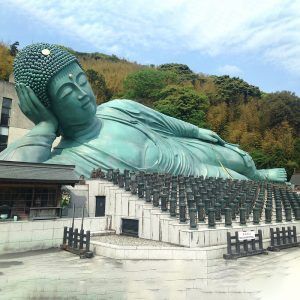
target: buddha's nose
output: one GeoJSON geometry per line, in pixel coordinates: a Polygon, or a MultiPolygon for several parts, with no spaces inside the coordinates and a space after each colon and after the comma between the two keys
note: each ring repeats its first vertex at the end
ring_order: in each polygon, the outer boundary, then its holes
{"type": "Polygon", "coordinates": [[[82,93],[82,94],[78,96],[78,100],[80,100],[80,101],[85,98],[89,96],[85,93],[82,93]]]}
{"type": "Polygon", "coordinates": [[[80,89],[80,94],[78,95],[78,99],[80,102],[84,102],[85,98],[88,102],[89,101],[89,97],[88,95],[84,90],[80,89]]]}

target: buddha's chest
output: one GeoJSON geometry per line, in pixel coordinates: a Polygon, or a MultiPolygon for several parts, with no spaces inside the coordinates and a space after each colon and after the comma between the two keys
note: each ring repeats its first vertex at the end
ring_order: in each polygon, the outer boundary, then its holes
{"type": "Polygon", "coordinates": [[[111,156],[122,160],[136,167],[142,168],[152,166],[156,162],[159,155],[156,145],[146,132],[132,126],[126,124],[109,121],[105,121],[97,138],[89,142],[89,145],[94,149],[100,149],[111,156]]]}

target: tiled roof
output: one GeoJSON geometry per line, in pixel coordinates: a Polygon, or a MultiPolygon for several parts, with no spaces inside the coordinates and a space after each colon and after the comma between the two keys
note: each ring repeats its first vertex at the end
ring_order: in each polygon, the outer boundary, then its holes
{"type": "Polygon", "coordinates": [[[73,165],[59,165],[55,164],[35,163],[20,162],[8,161],[0,161],[0,183],[5,181],[14,182],[38,182],[49,183],[72,184],[76,183],[79,181],[77,176],[74,170],[75,166],[73,165]]]}

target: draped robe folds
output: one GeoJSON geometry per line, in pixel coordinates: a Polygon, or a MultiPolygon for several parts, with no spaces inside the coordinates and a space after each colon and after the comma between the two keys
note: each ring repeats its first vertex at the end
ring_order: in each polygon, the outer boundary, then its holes
{"type": "MultiPolygon", "coordinates": [[[[176,175],[212,176],[217,177],[240,179],[248,179],[254,176],[255,166],[251,158],[246,153],[235,151],[228,147],[206,142],[199,139],[199,128],[193,125],[165,115],[130,100],[113,100],[98,106],[96,116],[100,120],[101,128],[98,136],[88,141],[83,138],[71,139],[62,139],[58,146],[54,148],[47,159],[38,162],[75,165],[77,174],[89,177],[93,168],[100,168],[104,170],[118,168],[122,170],[126,169],[150,172],[164,172],[176,175]]],[[[51,150],[55,135],[37,135],[29,133],[11,145],[0,154],[0,160],[8,160],[37,162],[31,155],[33,149],[39,149],[46,152],[51,150]]]]}

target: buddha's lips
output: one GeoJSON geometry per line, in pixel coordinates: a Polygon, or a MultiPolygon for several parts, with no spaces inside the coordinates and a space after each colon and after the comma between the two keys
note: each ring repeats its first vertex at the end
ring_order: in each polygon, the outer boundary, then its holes
{"type": "Polygon", "coordinates": [[[81,106],[82,108],[86,108],[90,102],[90,99],[88,99],[88,100],[84,102],[81,106]]]}

